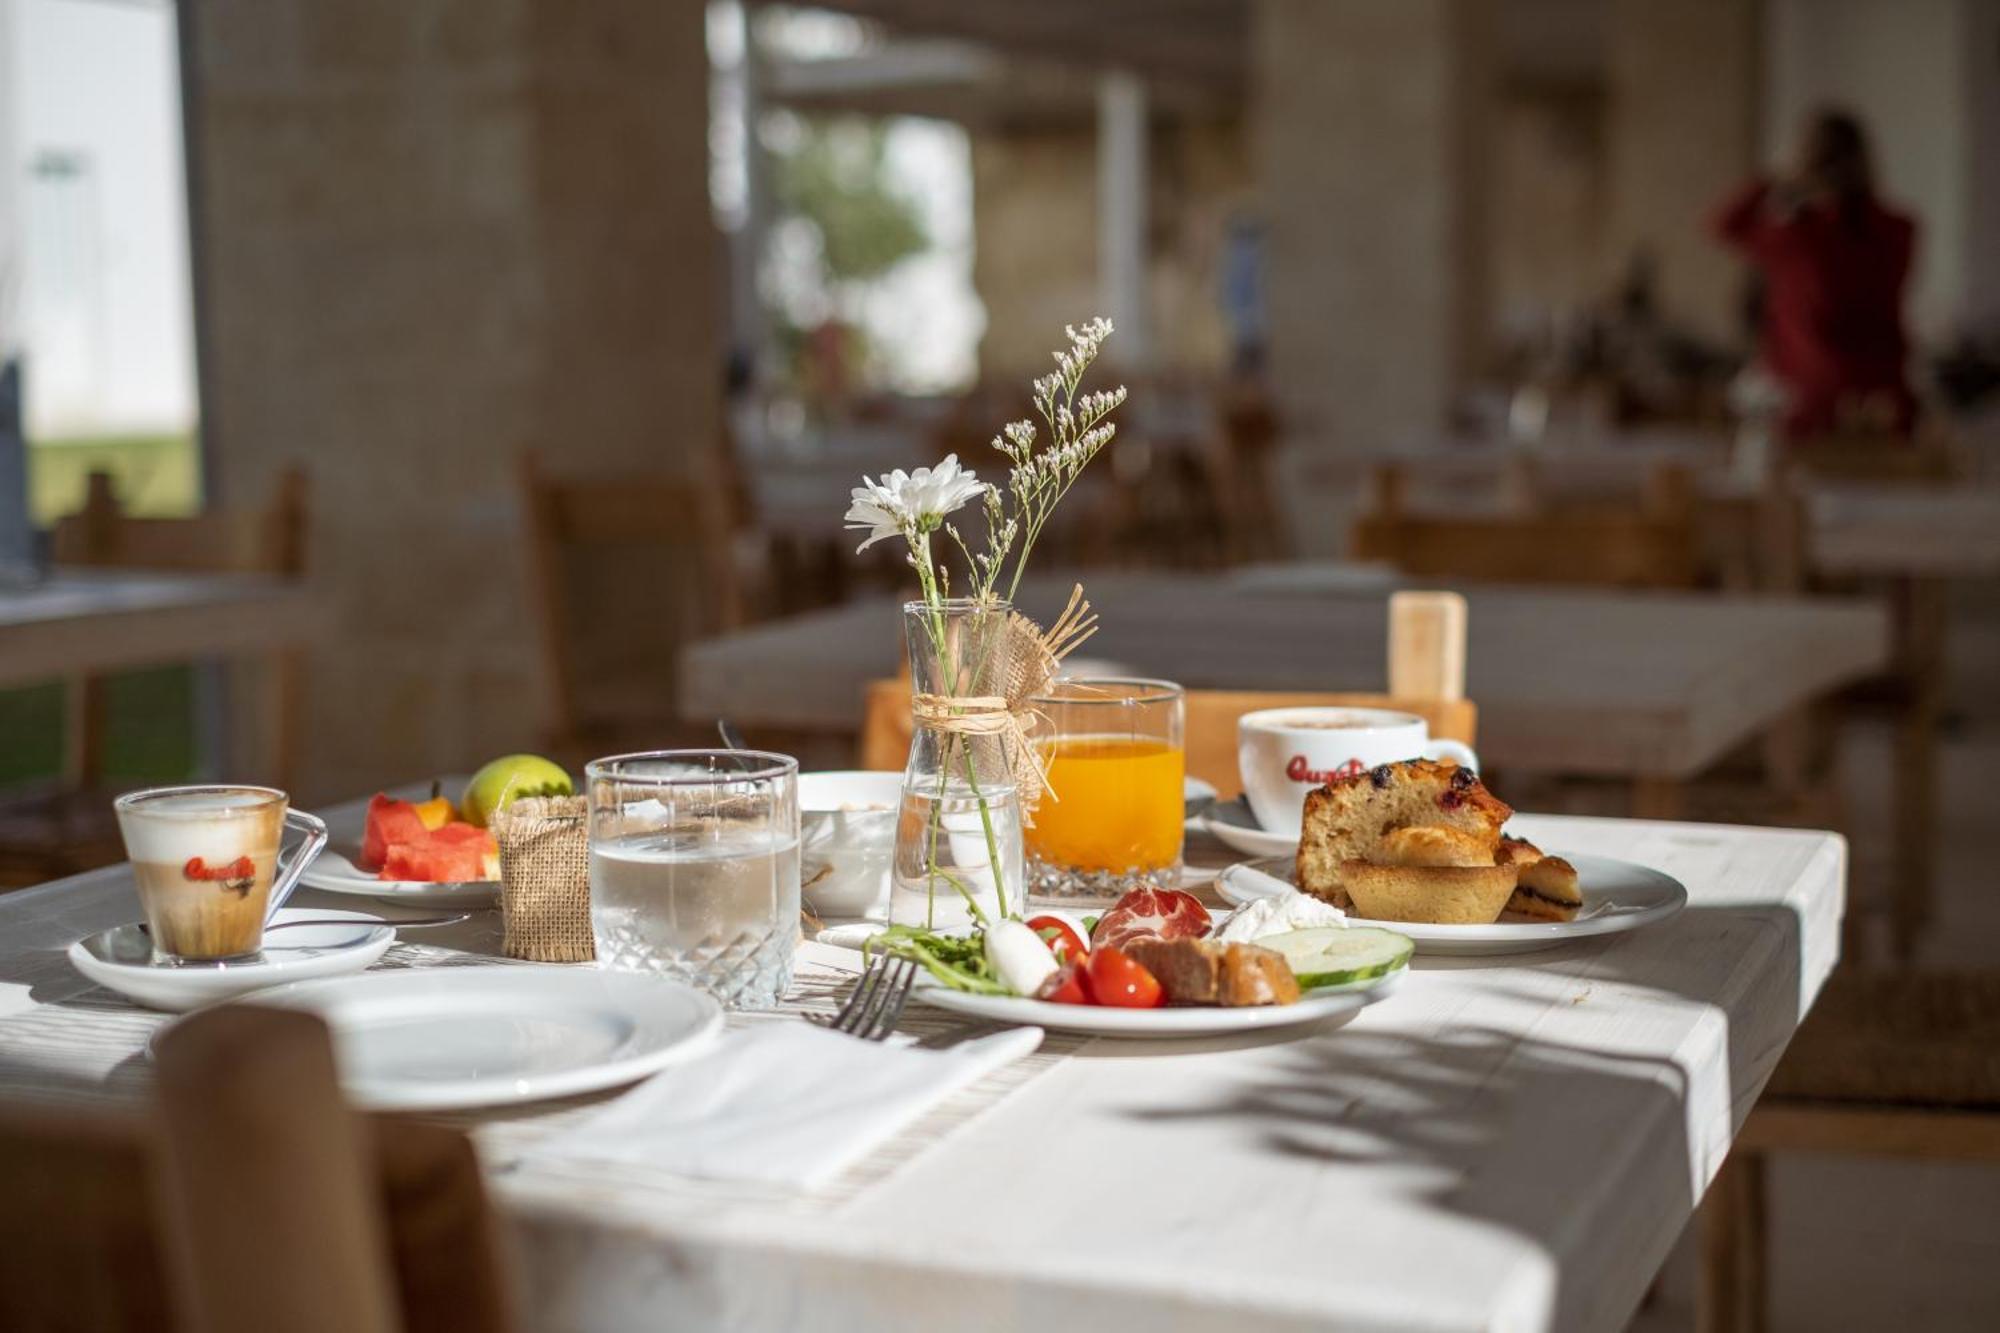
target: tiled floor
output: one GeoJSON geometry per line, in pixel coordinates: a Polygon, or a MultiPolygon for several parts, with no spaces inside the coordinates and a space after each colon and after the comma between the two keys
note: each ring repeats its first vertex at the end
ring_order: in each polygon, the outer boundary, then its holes
{"type": "MultiPolygon", "coordinates": [[[[1780,1333],[1890,1328],[1903,1333],[1983,1333],[2000,1328],[2000,1166],[1874,1159],[1793,1156],[1774,1160],[1770,1176],[1770,1327],[1780,1333]]],[[[1953,714],[1942,752],[1940,852],[1936,918],[1920,946],[1920,967],[2000,969],[2000,862],[1995,777],[2000,771],[2000,586],[1960,589],[1955,598],[1951,645],[1953,714]]],[[[1857,892],[1866,896],[1882,874],[1886,842],[1889,735],[1881,725],[1860,725],[1846,737],[1847,788],[1857,821],[1851,831],[1857,892]]],[[[1633,1333],[1673,1333],[1692,1328],[1696,1271],[1690,1237],[1683,1237],[1653,1301],[1632,1324],[1633,1333]]]]}

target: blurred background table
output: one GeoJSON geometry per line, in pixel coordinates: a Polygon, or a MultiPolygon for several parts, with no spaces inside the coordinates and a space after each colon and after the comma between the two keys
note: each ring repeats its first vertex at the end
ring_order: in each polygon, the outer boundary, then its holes
{"type": "MultiPolygon", "coordinates": [[[[1508,771],[1638,779],[1654,814],[1672,809],[1678,784],[1801,703],[1886,666],[1889,628],[1880,609],[1854,601],[1464,586],[1470,609],[1467,694],[1480,703],[1482,758],[1508,771]]],[[[1379,690],[1385,686],[1382,646],[1391,576],[1340,566],[1274,586],[1269,572],[1229,576],[1093,574],[1085,589],[1107,612],[1086,654],[1194,687],[1379,690]]],[[[901,628],[896,603],[864,601],[696,643],[683,656],[681,709],[686,715],[725,715],[755,735],[758,728],[852,735],[867,682],[896,672],[901,628]]],[[[1033,583],[1022,600],[1030,611],[1058,609],[1067,581],[1033,583]]]]}
{"type": "Polygon", "coordinates": [[[322,610],[310,591],[295,581],[271,577],[227,575],[175,575],[77,571],[56,573],[31,586],[0,590],[0,688],[87,673],[259,651],[305,642],[322,623],[322,610]]]}

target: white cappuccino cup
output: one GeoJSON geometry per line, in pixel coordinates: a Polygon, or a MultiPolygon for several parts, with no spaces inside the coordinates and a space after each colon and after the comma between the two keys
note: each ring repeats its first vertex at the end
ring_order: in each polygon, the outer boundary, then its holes
{"type": "Polygon", "coordinates": [[[1300,831],[1306,793],[1333,780],[1365,771],[1386,763],[1416,759],[1447,759],[1476,770],[1479,761],[1472,748],[1455,741],[1429,738],[1427,722],[1419,715],[1384,709],[1340,707],[1303,707],[1262,710],[1246,714],[1238,720],[1238,767],[1247,800],[1263,829],[1296,837],[1300,831]]]}

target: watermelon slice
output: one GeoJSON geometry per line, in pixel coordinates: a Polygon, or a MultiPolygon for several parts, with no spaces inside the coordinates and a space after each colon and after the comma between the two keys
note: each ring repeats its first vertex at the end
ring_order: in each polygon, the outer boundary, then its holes
{"type": "Polygon", "coordinates": [[[371,798],[367,808],[359,863],[363,869],[378,870],[385,866],[390,849],[396,845],[419,842],[430,834],[414,803],[393,799],[380,792],[371,798]]]}
{"type": "Polygon", "coordinates": [[[455,822],[428,833],[423,839],[391,845],[379,878],[386,880],[433,882],[461,882],[496,878],[497,850],[490,833],[462,822],[455,822]]]}

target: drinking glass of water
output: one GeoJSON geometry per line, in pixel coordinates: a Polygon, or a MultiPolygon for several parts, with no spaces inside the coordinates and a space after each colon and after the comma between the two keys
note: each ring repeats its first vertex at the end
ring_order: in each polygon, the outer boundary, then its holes
{"type": "Polygon", "coordinates": [[[652,972],[699,986],[730,1007],[769,1007],[788,987],[800,931],[799,820],[796,759],[761,751],[678,750],[602,758],[587,765],[591,915],[599,964],[615,969],[652,972]]]}

